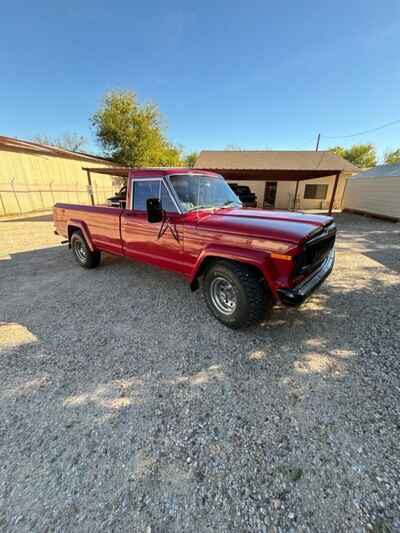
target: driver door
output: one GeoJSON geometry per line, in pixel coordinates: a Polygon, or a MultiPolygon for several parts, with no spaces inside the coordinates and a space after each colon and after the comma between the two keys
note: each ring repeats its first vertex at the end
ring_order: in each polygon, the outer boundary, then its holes
{"type": "Polygon", "coordinates": [[[184,273],[188,272],[190,266],[185,263],[183,244],[184,233],[183,216],[179,212],[178,207],[172,198],[162,178],[135,178],[132,182],[132,205],[128,206],[121,218],[121,231],[125,254],[128,257],[156,265],[171,270],[184,273]],[[147,217],[147,200],[151,198],[159,198],[165,213],[165,221],[157,223],[149,223],[147,217]]]}

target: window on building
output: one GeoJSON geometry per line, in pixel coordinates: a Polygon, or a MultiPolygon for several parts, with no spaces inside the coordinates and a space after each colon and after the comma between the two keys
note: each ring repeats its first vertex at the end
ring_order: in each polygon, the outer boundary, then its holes
{"type": "Polygon", "coordinates": [[[328,185],[324,184],[306,184],[305,187],[304,195],[304,199],[315,199],[322,200],[326,199],[328,189],[328,185]]]}

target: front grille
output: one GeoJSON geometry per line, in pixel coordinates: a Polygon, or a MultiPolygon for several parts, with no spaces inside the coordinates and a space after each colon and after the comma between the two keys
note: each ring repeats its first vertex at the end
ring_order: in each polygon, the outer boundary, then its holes
{"type": "Polygon", "coordinates": [[[322,232],[306,241],[304,245],[304,250],[296,259],[295,275],[302,275],[310,273],[319,267],[332,249],[334,245],[336,236],[336,228],[335,224],[332,224],[324,228],[322,232]]]}

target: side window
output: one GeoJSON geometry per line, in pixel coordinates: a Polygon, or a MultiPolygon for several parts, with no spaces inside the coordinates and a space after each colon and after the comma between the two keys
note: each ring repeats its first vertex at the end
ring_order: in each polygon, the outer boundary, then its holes
{"type": "Polygon", "coordinates": [[[326,199],[328,189],[328,185],[322,184],[308,184],[305,186],[304,197],[306,199],[319,199],[323,200],[326,199]]]}
{"type": "Polygon", "coordinates": [[[133,210],[146,211],[147,207],[147,199],[152,198],[159,198],[160,186],[160,180],[149,181],[151,180],[144,181],[136,180],[134,181],[133,200],[134,198],[133,206],[133,210]]]}
{"type": "Polygon", "coordinates": [[[178,212],[176,207],[172,199],[168,190],[163,182],[161,182],[161,196],[160,201],[161,199],[162,208],[167,212],[172,213],[176,213],[178,212]]]}

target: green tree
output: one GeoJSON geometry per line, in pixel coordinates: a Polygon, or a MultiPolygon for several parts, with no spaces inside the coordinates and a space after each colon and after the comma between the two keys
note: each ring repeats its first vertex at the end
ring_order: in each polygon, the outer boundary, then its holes
{"type": "Polygon", "coordinates": [[[345,159],[357,166],[361,168],[366,168],[375,166],[377,163],[377,156],[375,147],[371,144],[356,144],[349,148],[345,148],[341,146],[332,147],[329,150],[341,156],[345,159]]]}
{"type": "Polygon", "coordinates": [[[384,162],[387,164],[393,164],[400,163],[400,148],[398,148],[398,149],[391,152],[389,151],[385,153],[384,158],[384,162]]]}
{"type": "Polygon", "coordinates": [[[65,133],[57,138],[52,138],[45,135],[39,135],[32,138],[32,141],[37,143],[56,147],[75,152],[81,151],[86,144],[87,146],[87,141],[85,137],[75,133],[65,133]]]}
{"type": "Polygon", "coordinates": [[[339,146],[332,147],[328,149],[330,151],[337,154],[338,155],[344,158],[345,158],[345,148],[341,146],[337,145],[339,146]]]}
{"type": "Polygon", "coordinates": [[[183,163],[184,166],[191,168],[193,168],[199,156],[198,152],[193,151],[193,152],[188,153],[185,157],[183,163]]]}
{"type": "Polygon", "coordinates": [[[91,118],[92,125],[94,126],[98,142],[110,158],[117,163],[134,167],[159,166],[177,166],[181,164],[181,149],[168,141],[165,136],[165,123],[157,106],[151,103],[139,104],[135,93],[128,91],[113,91],[106,94],[100,108],[91,118]]]}

